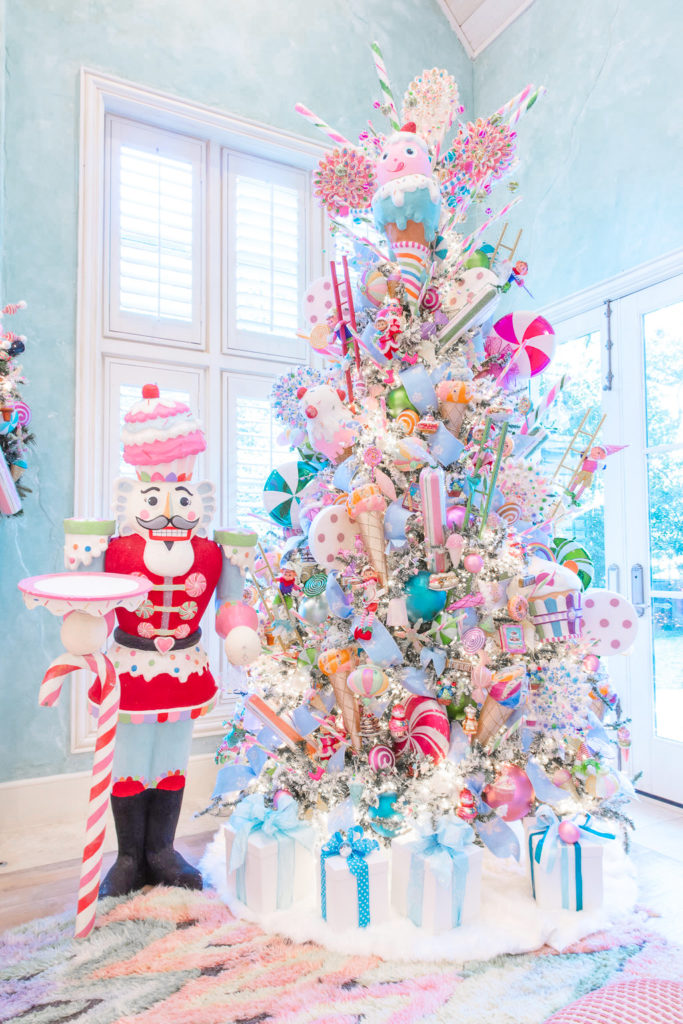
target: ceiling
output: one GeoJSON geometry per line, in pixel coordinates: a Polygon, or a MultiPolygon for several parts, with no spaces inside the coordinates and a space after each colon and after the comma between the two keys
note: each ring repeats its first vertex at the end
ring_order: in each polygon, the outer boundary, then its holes
{"type": "Polygon", "coordinates": [[[437,0],[470,58],[475,58],[510,24],[526,9],[530,6],[533,0],[437,0]]]}

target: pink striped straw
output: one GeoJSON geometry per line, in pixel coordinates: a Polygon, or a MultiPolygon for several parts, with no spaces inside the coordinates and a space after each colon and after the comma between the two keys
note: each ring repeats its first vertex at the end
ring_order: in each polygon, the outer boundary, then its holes
{"type": "Polygon", "coordinates": [[[503,120],[511,116],[517,109],[529,99],[535,88],[534,84],[528,84],[522,91],[508,101],[491,116],[503,120]]]}
{"type": "Polygon", "coordinates": [[[97,899],[101,874],[103,846],[106,826],[106,813],[111,789],[112,771],[120,696],[120,687],[116,671],[110,659],[101,653],[81,656],[64,654],[51,663],[41,683],[39,701],[41,705],[53,706],[59,698],[64,676],[83,667],[89,669],[100,679],[101,690],[95,751],[91,779],[85,841],[80,876],[75,929],[75,938],[84,938],[92,931],[95,920],[97,899]]]}
{"type": "Polygon", "coordinates": [[[314,127],[320,131],[333,141],[336,145],[357,148],[352,143],[326,123],[303,104],[297,103],[294,108],[296,112],[310,123],[314,127]]]}
{"type": "Polygon", "coordinates": [[[504,216],[519,202],[521,201],[521,197],[517,197],[490,217],[464,240],[462,244],[462,252],[463,254],[469,250],[473,244],[491,225],[504,216]]]}

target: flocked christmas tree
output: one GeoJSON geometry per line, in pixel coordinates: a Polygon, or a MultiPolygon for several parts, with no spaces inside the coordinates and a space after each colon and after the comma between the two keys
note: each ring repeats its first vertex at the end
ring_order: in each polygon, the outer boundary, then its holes
{"type": "Polygon", "coordinates": [[[553,435],[553,404],[566,382],[551,379],[556,338],[551,325],[535,312],[505,311],[528,271],[501,221],[517,198],[492,213],[489,195],[517,167],[515,126],[544,91],[530,86],[491,116],[471,123],[461,119],[457,85],[445,70],[425,71],[409,85],[399,119],[378,47],[373,47],[382,96],[374,105],[390,122],[386,135],[370,126],[351,144],[301,104],[296,109],[335,143],[314,174],[315,193],[330,215],[346,257],[307,290],[302,306],[310,343],[326,360],[324,371],[303,366],[278,380],[273,401],[293,449],[292,460],[274,471],[265,484],[264,505],[283,533],[256,564],[252,597],[262,618],[266,654],[250,669],[237,717],[219,750],[215,802],[234,803],[246,791],[261,790],[269,800],[289,791],[307,816],[336,828],[358,823],[387,840],[427,812],[434,822],[449,811],[472,823],[481,841],[501,857],[516,852],[518,841],[508,824],[547,802],[562,816],[589,810],[627,825],[623,807],[631,786],[619,769],[628,752],[629,735],[600,656],[627,651],[635,634],[635,612],[620,596],[591,588],[591,556],[572,536],[572,517],[611,448],[598,438],[601,421],[590,408],[550,473],[540,465],[543,442],[553,435]],[[482,223],[466,237],[459,232],[473,210],[482,223]],[[528,382],[541,374],[551,378],[541,398],[528,382]]]}
{"type": "Polygon", "coordinates": [[[2,317],[13,315],[26,308],[26,302],[20,302],[6,305],[0,312],[0,512],[6,515],[12,515],[21,511],[21,500],[30,490],[19,482],[27,466],[26,458],[27,446],[34,443],[33,434],[27,429],[31,418],[29,407],[21,398],[20,385],[27,383],[16,359],[24,352],[26,339],[23,335],[18,335],[3,324],[2,317]]]}

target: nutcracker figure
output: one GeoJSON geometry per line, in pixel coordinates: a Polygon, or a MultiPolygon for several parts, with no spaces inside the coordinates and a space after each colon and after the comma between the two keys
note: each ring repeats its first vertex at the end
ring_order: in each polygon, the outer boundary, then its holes
{"type": "MultiPolygon", "coordinates": [[[[206,448],[203,431],[186,404],[161,398],[157,385],[145,385],[141,400],[126,413],[122,438],[125,462],[134,467],[138,478],[122,477],[115,482],[115,509],[119,535],[110,540],[101,536],[96,554],[104,554],[104,571],[142,576],[153,584],[146,598],[135,611],[117,609],[113,642],[107,653],[118,673],[121,692],[113,767],[111,801],[118,842],[118,857],[100,887],[100,896],[119,896],[150,883],[201,889],[201,875],[174,850],[174,838],[182,802],[194,720],[208,712],[215,702],[217,687],[201,642],[200,622],[216,590],[219,608],[216,629],[225,639],[225,650],[232,664],[246,665],[260,653],[256,610],[240,602],[244,588],[243,571],[252,558],[257,536],[238,531],[217,533],[214,541],[205,536],[215,508],[213,485],[191,479],[196,456],[206,448]]],[[[67,541],[67,567],[76,569],[89,564],[86,528],[79,544],[73,519],[67,541]]],[[[88,693],[92,705],[98,706],[101,686],[97,681],[88,693]]]]}

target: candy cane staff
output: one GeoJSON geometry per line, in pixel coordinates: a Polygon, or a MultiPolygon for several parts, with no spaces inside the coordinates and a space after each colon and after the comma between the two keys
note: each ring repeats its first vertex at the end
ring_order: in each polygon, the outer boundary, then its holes
{"type": "MultiPolygon", "coordinates": [[[[174,839],[183,797],[194,720],[208,712],[215,703],[217,687],[201,642],[200,622],[215,591],[219,607],[215,629],[224,637],[228,660],[237,665],[249,664],[261,653],[256,610],[240,602],[244,589],[243,571],[252,561],[256,535],[224,530],[212,541],[205,536],[215,508],[214,485],[191,479],[196,456],[207,447],[203,431],[186,404],[161,397],[157,385],[146,385],[139,400],[125,416],[122,439],[125,463],[135,468],[137,477],[120,477],[114,485],[118,535],[109,541],[104,554],[104,571],[145,576],[153,585],[145,600],[135,611],[117,608],[117,625],[108,655],[118,672],[121,693],[115,745],[111,802],[118,841],[118,857],[100,887],[100,896],[119,896],[151,883],[201,889],[202,876],[174,850],[174,839]]],[[[88,694],[95,707],[101,702],[101,684],[98,678],[88,694]]]]}

